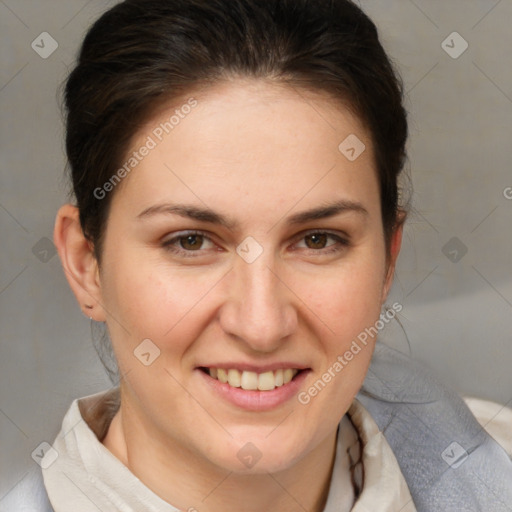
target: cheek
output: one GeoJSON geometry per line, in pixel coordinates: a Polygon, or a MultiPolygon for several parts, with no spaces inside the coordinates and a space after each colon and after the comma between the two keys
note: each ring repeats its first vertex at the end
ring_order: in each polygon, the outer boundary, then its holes
{"type": "Polygon", "coordinates": [[[151,261],[147,256],[140,258],[126,250],[122,252],[126,257],[116,259],[115,264],[105,267],[105,278],[102,283],[104,304],[110,318],[109,329],[113,329],[112,338],[123,340],[123,350],[133,349],[144,339],[148,338],[154,341],[158,346],[175,352],[184,348],[197,335],[209,313],[205,308],[208,294],[222,278],[222,272],[195,273],[189,269],[174,270],[161,262],[157,263],[151,261]]]}
{"type": "Polygon", "coordinates": [[[309,413],[313,417],[319,416],[330,424],[339,418],[332,416],[332,410],[345,411],[359,390],[365,378],[372,355],[375,341],[375,325],[381,313],[381,297],[384,266],[374,260],[372,264],[363,264],[361,259],[361,264],[347,265],[337,273],[321,281],[316,281],[308,296],[312,309],[317,315],[318,337],[323,355],[321,364],[317,371],[316,381],[312,383],[303,397],[305,401],[311,400],[311,408],[309,413]]]}
{"type": "Polygon", "coordinates": [[[305,304],[310,307],[327,326],[328,336],[338,348],[358,334],[378,319],[381,309],[381,302],[384,274],[384,260],[376,260],[374,256],[366,259],[362,256],[358,261],[348,262],[328,274],[313,277],[301,286],[305,304]]]}
{"type": "Polygon", "coordinates": [[[359,254],[357,261],[341,266],[338,272],[334,272],[320,280],[318,278],[310,280],[308,297],[306,301],[318,319],[314,321],[318,327],[317,333],[323,355],[320,371],[323,375],[321,379],[329,384],[330,391],[324,394],[324,399],[338,403],[340,411],[345,409],[358,391],[365,377],[373,352],[375,332],[374,328],[381,312],[381,297],[384,272],[384,259],[381,261],[371,256],[369,250],[369,257],[365,259],[363,254],[359,254]]]}

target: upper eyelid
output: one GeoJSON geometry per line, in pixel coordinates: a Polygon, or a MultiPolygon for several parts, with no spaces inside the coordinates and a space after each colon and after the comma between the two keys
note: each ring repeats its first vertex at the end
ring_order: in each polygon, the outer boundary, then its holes
{"type": "Polygon", "coordinates": [[[294,243],[300,241],[304,238],[309,235],[316,234],[325,234],[333,238],[338,240],[340,243],[343,242],[347,244],[351,241],[351,236],[346,232],[342,230],[327,229],[323,229],[313,229],[305,230],[299,233],[293,237],[294,243]]]}

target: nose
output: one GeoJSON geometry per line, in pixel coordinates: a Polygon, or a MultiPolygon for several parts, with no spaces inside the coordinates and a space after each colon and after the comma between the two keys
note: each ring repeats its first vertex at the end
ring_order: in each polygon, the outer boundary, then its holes
{"type": "Polygon", "coordinates": [[[249,264],[240,257],[236,262],[230,274],[230,280],[227,284],[228,296],[220,311],[220,323],[223,331],[247,345],[254,351],[265,353],[273,352],[283,343],[284,339],[290,335],[296,330],[298,322],[296,308],[293,301],[294,295],[271,263],[268,258],[261,257],[249,264]]]}

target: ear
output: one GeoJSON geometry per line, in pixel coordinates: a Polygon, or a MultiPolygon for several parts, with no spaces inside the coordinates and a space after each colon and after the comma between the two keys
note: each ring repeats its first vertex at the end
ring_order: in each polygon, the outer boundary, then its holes
{"type": "Polygon", "coordinates": [[[387,263],[387,268],[381,301],[382,305],[386,300],[392,285],[396,263],[400,251],[402,240],[404,222],[405,218],[401,218],[397,223],[393,231],[390,243],[390,254],[387,263]]]}
{"type": "Polygon", "coordinates": [[[97,321],[105,321],[105,316],[102,304],[101,290],[98,264],[93,251],[93,244],[86,239],[80,225],[78,208],[70,204],[66,204],[58,210],[54,230],[54,240],[67,280],[85,315],[97,321]]]}

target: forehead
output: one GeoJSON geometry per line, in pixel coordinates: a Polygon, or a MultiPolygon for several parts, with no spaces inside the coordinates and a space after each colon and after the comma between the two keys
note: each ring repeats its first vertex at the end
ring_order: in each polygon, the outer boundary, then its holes
{"type": "Polygon", "coordinates": [[[127,158],[145,145],[152,147],[122,182],[114,197],[114,201],[128,201],[139,209],[154,202],[178,195],[183,199],[213,204],[223,201],[226,207],[247,210],[263,203],[287,206],[293,201],[316,201],[327,193],[340,195],[349,200],[374,199],[378,189],[371,137],[359,119],[349,109],[326,94],[260,80],[238,80],[222,83],[208,89],[196,91],[162,107],[134,137],[127,158]]]}

